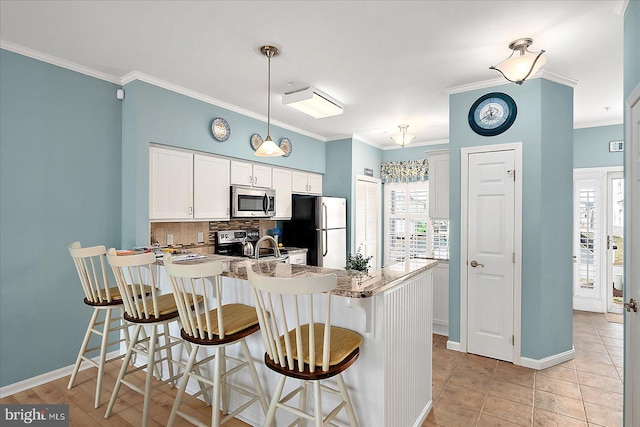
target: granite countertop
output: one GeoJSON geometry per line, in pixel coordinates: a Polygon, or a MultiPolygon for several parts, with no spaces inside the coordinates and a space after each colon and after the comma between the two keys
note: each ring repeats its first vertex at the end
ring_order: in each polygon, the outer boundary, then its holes
{"type": "MultiPolygon", "coordinates": [[[[246,267],[250,266],[254,271],[271,276],[287,278],[300,277],[308,277],[327,274],[337,274],[337,287],[333,294],[352,298],[368,298],[385,291],[406,280],[438,265],[438,260],[412,260],[398,263],[374,272],[370,272],[369,277],[361,277],[359,272],[340,269],[333,269],[297,264],[291,264],[275,261],[268,261],[214,254],[209,254],[202,258],[177,262],[184,263],[199,263],[213,261],[220,261],[223,265],[223,276],[239,279],[247,280],[246,267]]],[[[162,260],[158,259],[157,264],[162,265],[162,260]]]]}

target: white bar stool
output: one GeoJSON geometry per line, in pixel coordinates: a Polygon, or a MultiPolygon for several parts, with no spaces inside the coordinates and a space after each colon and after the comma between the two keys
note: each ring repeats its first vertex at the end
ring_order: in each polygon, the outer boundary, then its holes
{"type": "MultiPolygon", "coordinates": [[[[89,363],[98,368],[94,407],[98,408],[100,404],[103,377],[105,364],[115,360],[122,359],[125,355],[120,355],[107,359],[106,354],[109,347],[124,341],[128,344],[129,340],[128,325],[122,321],[123,303],[120,291],[116,286],[110,288],[106,268],[106,249],[103,245],[82,248],[80,242],[75,242],[70,244],[68,248],[75,265],[85,295],[84,303],[93,308],[93,313],[88,325],[67,389],[73,388],[80,367],[83,361],[89,363]],[[88,348],[92,334],[100,337],[100,345],[88,348]],[[109,341],[110,334],[115,333],[120,334],[121,329],[124,333],[124,338],[113,341],[109,341]],[[98,361],[94,360],[90,355],[98,351],[98,361]],[[112,310],[118,310],[121,315],[112,317],[112,310]],[[104,313],[105,317],[103,321],[98,320],[100,313],[104,313]]],[[[150,288],[142,288],[142,292],[150,292],[150,288]]]]}
{"type": "Polygon", "coordinates": [[[245,338],[260,329],[256,312],[253,307],[235,303],[223,304],[221,279],[223,268],[221,262],[211,262],[195,264],[173,264],[171,255],[167,254],[164,258],[164,266],[171,280],[173,294],[177,304],[182,325],[181,336],[184,340],[192,344],[190,355],[171,413],[168,426],[172,427],[178,415],[194,424],[204,427],[207,426],[189,413],[179,410],[183,403],[212,389],[212,427],[217,427],[233,418],[254,403],[259,402],[266,414],[268,406],[258,375],[245,338]],[[227,381],[231,375],[242,372],[242,368],[248,368],[253,384],[253,390],[227,381]],[[184,399],[185,391],[190,378],[209,385],[208,388],[184,399]],[[244,360],[226,355],[225,347],[240,343],[244,360]],[[229,412],[230,392],[235,392],[243,400],[233,411],[229,412]],[[214,371],[212,377],[201,375],[199,368],[214,360],[214,371]],[[216,354],[196,360],[199,350],[204,347],[214,347],[216,354]],[[191,303],[196,296],[203,296],[202,303],[193,307],[191,303]],[[222,405],[222,417],[219,411],[222,405]],[[227,363],[232,364],[229,369],[227,363]]]}
{"type": "Polygon", "coordinates": [[[342,374],[358,357],[363,338],[357,333],[348,329],[331,326],[330,319],[331,291],[337,288],[337,277],[333,274],[311,277],[289,278],[270,277],[260,272],[260,267],[269,263],[257,263],[252,265],[247,263],[247,274],[252,288],[264,343],[266,347],[265,363],[268,368],[282,375],[278,383],[270,404],[264,426],[269,427],[274,423],[276,410],[281,409],[292,413],[298,420],[291,424],[304,424],[305,420],[312,420],[316,427],[327,425],[345,408],[350,427],[359,426],[342,374]],[[322,402],[322,391],[339,396],[342,401],[324,417],[322,402]],[[300,386],[282,398],[282,393],[287,377],[300,380],[300,386]],[[311,385],[314,393],[313,412],[306,412],[307,383],[311,385]],[[321,381],[333,377],[337,380],[338,390],[324,385],[321,381]],[[287,403],[298,394],[300,403],[297,408],[287,403]]]}

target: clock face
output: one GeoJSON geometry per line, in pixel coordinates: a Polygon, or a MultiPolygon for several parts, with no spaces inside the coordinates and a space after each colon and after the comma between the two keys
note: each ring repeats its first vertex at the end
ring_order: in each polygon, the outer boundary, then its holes
{"type": "Polygon", "coordinates": [[[503,93],[494,92],[484,95],[474,102],[469,111],[468,120],[471,127],[476,133],[485,136],[492,136],[500,134],[507,130],[511,126],[515,120],[517,112],[515,101],[509,96],[503,93]]]}

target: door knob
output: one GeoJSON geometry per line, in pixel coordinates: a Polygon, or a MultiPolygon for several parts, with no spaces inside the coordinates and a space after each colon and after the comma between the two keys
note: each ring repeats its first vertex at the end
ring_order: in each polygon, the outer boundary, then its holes
{"type": "Polygon", "coordinates": [[[478,262],[474,260],[470,262],[470,266],[475,268],[476,267],[484,267],[484,265],[480,263],[478,263],[478,262]]]}
{"type": "Polygon", "coordinates": [[[632,298],[631,297],[628,303],[624,303],[624,306],[627,312],[631,312],[632,309],[635,312],[639,311],[638,310],[638,305],[636,300],[632,298]]]}

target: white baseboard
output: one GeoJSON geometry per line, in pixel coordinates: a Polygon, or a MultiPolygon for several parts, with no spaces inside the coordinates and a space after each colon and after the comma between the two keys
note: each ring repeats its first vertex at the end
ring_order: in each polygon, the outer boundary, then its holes
{"type": "MultiPolygon", "coordinates": [[[[74,364],[61,368],[15,383],[0,388],[0,398],[4,398],[23,391],[36,387],[72,374],[75,364],[74,364]]],[[[122,353],[118,350],[106,354],[106,359],[110,359],[118,356],[122,353]]],[[[80,367],[80,371],[86,370],[94,366],[86,362],[84,362],[80,367]]],[[[99,356],[97,356],[92,359],[97,362],[99,360],[99,356]]]]}
{"type": "Polygon", "coordinates": [[[534,359],[523,357],[521,357],[521,366],[522,366],[538,370],[542,370],[575,358],[575,350],[573,347],[571,350],[541,359],[534,359]]]}
{"type": "Polygon", "coordinates": [[[414,427],[418,427],[422,426],[424,422],[427,418],[432,408],[433,404],[433,399],[429,400],[427,404],[423,410],[414,424],[414,427]]]}
{"type": "Polygon", "coordinates": [[[433,333],[438,335],[447,336],[448,338],[448,322],[438,321],[434,320],[433,323],[433,333]]]}
{"type": "Polygon", "coordinates": [[[456,351],[460,352],[461,350],[461,346],[460,342],[455,342],[450,340],[448,341],[447,342],[447,349],[456,351]]]}

